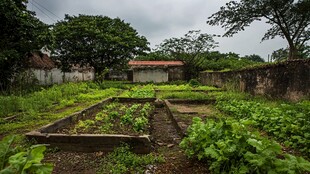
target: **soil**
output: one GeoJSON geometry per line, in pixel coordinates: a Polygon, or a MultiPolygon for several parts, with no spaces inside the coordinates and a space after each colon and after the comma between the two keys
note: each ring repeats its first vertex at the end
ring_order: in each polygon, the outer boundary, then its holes
{"type": "Polygon", "coordinates": [[[204,120],[207,118],[213,117],[216,112],[213,105],[205,104],[170,104],[169,107],[173,115],[173,117],[181,130],[181,132],[185,134],[188,127],[189,126],[193,123],[192,122],[193,117],[199,117],[203,119],[204,120]]]}
{"type": "Polygon", "coordinates": [[[182,151],[178,145],[182,138],[178,133],[168,116],[168,115],[164,108],[157,108],[154,116],[153,125],[154,131],[153,129],[152,135],[154,139],[154,146],[156,152],[162,154],[165,158],[166,162],[157,166],[157,170],[154,171],[154,173],[162,174],[163,173],[167,174],[178,173],[182,173],[186,174],[191,173],[198,173],[196,174],[205,173],[210,173],[208,170],[208,164],[194,160],[188,159],[184,152],[182,151]]]}
{"type": "MultiPolygon", "coordinates": [[[[164,108],[156,108],[153,119],[151,120],[152,124],[151,132],[153,144],[153,152],[156,154],[161,154],[165,158],[165,162],[157,165],[152,168],[152,170],[148,170],[147,173],[152,174],[167,174],[178,173],[182,174],[195,173],[199,174],[202,173],[207,174],[209,173],[207,164],[199,161],[187,158],[187,157],[178,145],[181,141],[181,137],[173,125],[166,112],[164,108]]],[[[55,164],[54,168],[53,173],[72,174],[72,173],[79,174],[92,174],[96,173],[102,164],[101,159],[105,154],[100,152],[92,153],[77,153],[71,152],[57,151],[57,149],[51,149],[45,156],[45,162],[49,162],[55,164]]]]}

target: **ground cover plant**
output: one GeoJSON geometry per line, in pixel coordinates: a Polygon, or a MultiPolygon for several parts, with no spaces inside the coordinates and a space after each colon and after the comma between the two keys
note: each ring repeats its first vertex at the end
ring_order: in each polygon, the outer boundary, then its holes
{"type": "Polygon", "coordinates": [[[217,100],[216,107],[223,112],[237,119],[245,119],[251,121],[254,126],[268,133],[268,135],[271,135],[284,144],[285,146],[293,148],[301,152],[309,158],[310,154],[310,102],[307,100],[295,103],[287,103],[283,102],[271,104],[267,101],[244,99],[232,98],[226,95],[219,95],[217,100]]]}
{"type": "Polygon", "coordinates": [[[301,157],[297,157],[293,155],[282,153],[281,145],[274,141],[261,136],[260,133],[252,130],[247,126],[250,122],[246,120],[239,121],[229,118],[217,121],[210,119],[204,122],[198,117],[193,118],[193,124],[188,129],[188,136],[183,139],[180,145],[188,156],[193,158],[197,158],[200,160],[207,160],[210,165],[210,170],[214,173],[293,173],[302,173],[306,171],[310,171],[310,162],[301,157]]]}
{"type": "Polygon", "coordinates": [[[134,87],[127,91],[126,91],[119,96],[121,97],[138,98],[151,98],[155,97],[155,93],[154,88],[152,84],[147,85],[141,86],[139,85],[134,87]]]}
{"type": "Polygon", "coordinates": [[[105,91],[100,89],[99,87],[94,84],[91,85],[87,83],[69,83],[61,85],[55,85],[50,88],[46,89],[42,88],[42,90],[23,96],[16,96],[12,95],[8,96],[0,96],[0,118],[19,113],[26,114],[33,114],[44,111],[50,109],[55,109],[52,107],[60,108],[72,105],[75,103],[79,103],[84,102],[91,99],[103,99],[108,96],[117,95],[118,89],[114,88],[110,88],[105,91]]]}
{"type": "Polygon", "coordinates": [[[20,174],[29,173],[43,173],[45,174],[52,173],[53,168],[53,164],[46,164],[40,162],[44,159],[44,154],[43,154],[46,149],[47,148],[43,145],[34,145],[26,149],[23,148],[18,146],[17,147],[13,145],[14,143],[15,136],[8,136],[3,138],[0,142],[0,173],[6,174],[17,173],[22,173],[20,174]]]}
{"type": "Polygon", "coordinates": [[[100,168],[98,173],[111,173],[115,174],[128,173],[144,173],[144,172],[147,168],[147,166],[154,165],[158,163],[161,163],[165,161],[163,157],[161,156],[157,156],[153,154],[143,155],[137,155],[130,151],[130,147],[128,145],[124,145],[120,147],[115,149],[114,151],[103,158],[101,168],[100,168]]]}
{"type": "Polygon", "coordinates": [[[88,82],[84,82],[82,83],[69,83],[61,85],[54,85],[49,88],[43,89],[39,91],[22,96],[8,95],[10,96],[0,96],[0,135],[10,133],[25,132],[33,130],[43,125],[48,124],[51,122],[69,115],[109,97],[117,95],[122,89],[110,88],[102,90],[96,83],[88,82]],[[11,119],[4,119],[10,116],[14,117],[11,119]]]}
{"type": "Polygon", "coordinates": [[[209,86],[201,86],[193,87],[188,84],[185,84],[181,85],[159,85],[155,86],[155,89],[158,90],[177,90],[175,91],[180,90],[203,90],[208,91],[213,90],[211,91],[216,90],[220,90],[220,89],[215,87],[209,86]]]}
{"type": "Polygon", "coordinates": [[[167,91],[161,91],[156,93],[157,97],[157,98],[164,99],[181,99],[198,100],[206,100],[211,99],[207,94],[202,92],[186,91],[173,91],[175,92],[167,91]]]}
{"type": "Polygon", "coordinates": [[[92,134],[128,134],[132,135],[145,134],[149,134],[149,129],[150,125],[149,122],[149,118],[154,109],[154,106],[148,102],[144,104],[138,103],[125,103],[113,102],[103,107],[103,109],[92,117],[88,117],[82,120],[79,120],[75,125],[71,125],[63,130],[59,131],[63,133],[77,134],[85,133],[92,134]]]}

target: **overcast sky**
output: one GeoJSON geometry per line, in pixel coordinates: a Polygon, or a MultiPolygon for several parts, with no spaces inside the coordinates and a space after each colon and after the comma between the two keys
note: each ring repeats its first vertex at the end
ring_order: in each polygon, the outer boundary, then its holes
{"type": "MultiPolygon", "coordinates": [[[[118,17],[131,24],[132,27],[137,30],[139,34],[145,36],[150,43],[151,48],[153,48],[164,40],[173,37],[181,37],[190,30],[200,30],[204,33],[222,35],[224,34],[225,30],[217,26],[210,26],[206,24],[208,17],[219,10],[220,7],[225,5],[229,0],[29,0],[28,9],[36,12],[37,17],[46,23],[51,24],[63,19],[65,14],[74,15],[82,14],[93,15],[99,15],[108,16],[112,18],[118,17]]],[[[261,42],[261,39],[267,30],[269,25],[262,22],[254,22],[251,26],[242,31],[230,38],[215,38],[219,43],[219,47],[214,49],[224,53],[229,52],[234,52],[240,54],[241,56],[253,54],[257,54],[266,59],[273,51],[287,46],[286,41],[280,38],[261,42]]]]}

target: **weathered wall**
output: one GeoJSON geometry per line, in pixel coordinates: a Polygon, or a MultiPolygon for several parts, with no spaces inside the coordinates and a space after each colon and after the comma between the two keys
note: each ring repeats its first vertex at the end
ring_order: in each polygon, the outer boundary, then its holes
{"type": "Polygon", "coordinates": [[[176,67],[169,67],[168,70],[168,81],[184,80],[184,69],[182,65],[182,67],[178,66],[176,67]]]}
{"type": "Polygon", "coordinates": [[[75,70],[71,72],[62,72],[60,69],[54,68],[50,70],[34,69],[32,69],[33,72],[35,76],[39,81],[39,84],[47,85],[54,84],[60,84],[66,82],[70,82],[85,81],[94,80],[94,72],[95,71],[91,70],[80,72],[77,70],[75,70]]]}
{"type": "Polygon", "coordinates": [[[161,82],[167,82],[168,80],[168,74],[166,70],[165,69],[161,69],[157,68],[159,69],[134,69],[133,72],[133,82],[152,82],[156,83],[161,82]]]}
{"type": "Polygon", "coordinates": [[[306,60],[296,60],[284,62],[277,64],[271,65],[267,65],[262,67],[237,71],[223,72],[200,72],[200,80],[202,84],[222,87],[229,87],[234,88],[243,92],[247,92],[256,95],[263,95],[274,98],[280,98],[295,101],[305,98],[309,98],[310,94],[310,59],[306,60]]]}

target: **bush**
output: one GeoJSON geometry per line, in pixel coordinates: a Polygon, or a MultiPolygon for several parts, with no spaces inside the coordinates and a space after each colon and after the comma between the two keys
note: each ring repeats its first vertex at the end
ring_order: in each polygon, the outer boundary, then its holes
{"type": "Polygon", "coordinates": [[[310,163],[301,157],[297,157],[287,154],[283,154],[280,145],[274,141],[269,140],[260,136],[259,132],[249,132],[247,126],[245,125],[250,123],[246,121],[241,122],[232,119],[228,119],[223,121],[215,121],[210,119],[204,124],[200,118],[196,117],[193,120],[193,124],[188,129],[188,136],[182,140],[180,146],[184,149],[186,154],[190,157],[196,157],[200,160],[208,160],[210,165],[210,170],[214,173],[292,173],[301,173],[304,171],[310,171],[310,163]]]}
{"type": "Polygon", "coordinates": [[[201,85],[199,81],[195,79],[191,79],[189,82],[189,85],[192,87],[197,87],[201,85]]]}

